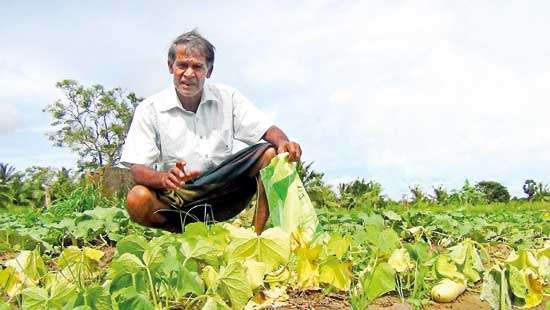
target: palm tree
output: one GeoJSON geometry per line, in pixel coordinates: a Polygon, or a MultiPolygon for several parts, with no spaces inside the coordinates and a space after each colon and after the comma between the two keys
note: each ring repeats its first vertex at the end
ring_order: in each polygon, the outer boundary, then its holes
{"type": "Polygon", "coordinates": [[[13,194],[13,189],[11,185],[11,181],[15,175],[15,167],[12,166],[6,163],[0,163],[0,208],[5,208],[12,203],[14,195],[13,194]]]}
{"type": "Polygon", "coordinates": [[[15,167],[6,163],[0,163],[0,182],[8,183],[13,177],[15,174],[15,167]]]}

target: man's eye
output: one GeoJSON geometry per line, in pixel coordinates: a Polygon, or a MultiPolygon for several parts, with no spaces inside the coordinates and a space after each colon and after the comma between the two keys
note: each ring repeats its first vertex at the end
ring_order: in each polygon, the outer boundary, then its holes
{"type": "Polygon", "coordinates": [[[193,65],[193,69],[196,70],[201,70],[203,68],[202,65],[193,65]]]}

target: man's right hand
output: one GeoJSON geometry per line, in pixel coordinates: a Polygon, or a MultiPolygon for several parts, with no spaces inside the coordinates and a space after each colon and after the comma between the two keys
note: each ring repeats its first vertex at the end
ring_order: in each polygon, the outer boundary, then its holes
{"type": "Polygon", "coordinates": [[[179,188],[185,184],[188,181],[197,177],[201,174],[199,171],[194,171],[186,172],[185,170],[186,162],[182,160],[176,162],[175,166],[169,169],[169,171],[162,173],[161,178],[161,183],[162,187],[166,189],[170,189],[174,190],[179,188]]]}

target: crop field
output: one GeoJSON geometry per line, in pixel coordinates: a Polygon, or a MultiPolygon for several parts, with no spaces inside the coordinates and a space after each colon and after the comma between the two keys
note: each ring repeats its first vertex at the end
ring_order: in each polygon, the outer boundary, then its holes
{"type": "Polygon", "coordinates": [[[320,226],[312,241],[306,241],[300,229],[289,235],[276,227],[269,227],[258,237],[250,226],[254,208],[247,209],[233,221],[208,225],[197,223],[189,224],[182,234],[174,234],[142,227],[130,221],[124,208],[124,197],[102,195],[96,184],[81,182],[47,208],[32,206],[10,206],[0,209],[0,309],[335,309],[509,309],[513,307],[543,309],[550,307],[550,203],[544,200],[514,200],[504,203],[490,203],[466,185],[443,200],[420,195],[417,187],[413,199],[396,202],[381,195],[378,185],[361,181],[341,186],[339,195],[333,195],[320,185],[318,177],[304,183],[316,208],[320,226]]]}

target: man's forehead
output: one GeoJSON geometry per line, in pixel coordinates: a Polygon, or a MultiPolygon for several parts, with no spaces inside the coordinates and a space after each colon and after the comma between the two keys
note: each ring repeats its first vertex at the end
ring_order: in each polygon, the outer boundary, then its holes
{"type": "Polygon", "coordinates": [[[206,62],[205,61],[205,56],[203,52],[198,48],[190,47],[180,44],[176,46],[176,60],[192,59],[196,61],[206,62]]]}

